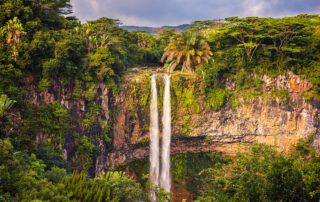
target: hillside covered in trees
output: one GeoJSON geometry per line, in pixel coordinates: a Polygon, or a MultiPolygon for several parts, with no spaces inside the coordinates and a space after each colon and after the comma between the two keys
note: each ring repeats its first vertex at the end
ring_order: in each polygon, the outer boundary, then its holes
{"type": "MultiPolygon", "coordinates": [[[[156,71],[192,75],[200,80],[199,91],[203,96],[208,110],[217,111],[227,105],[234,107],[241,105],[240,100],[265,96],[259,76],[266,75],[272,78],[291,72],[311,82],[313,87],[302,95],[305,101],[319,103],[320,89],[320,16],[304,14],[286,18],[233,17],[227,18],[223,21],[194,21],[186,31],[180,32],[168,28],[155,35],[142,31],[129,31],[121,28],[121,23],[118,19],[102,18],[81,24],[77,18],[72,16],[72,8],[69,0],[1,0],[0,6],[0,201],[148,201],[148,193],[151,188],[147,176],[148,165],[140,162],[131,164],[126,168],[119,168],[103,173],[96,173],[96,165],[102,152],[111,151],[114,145],[113,123],[116,111],[105,111],[103,105],[109,105],[120,92],[124,74],[139,71],[144,67],[156,71]],[[109,103],[102,103],[99,93],[110,98],[109,103]],[[56,98],[49,98],[42,95],[50,91],[56,98]],[[234,84],[232,91],[227,85],[231,80],[234,84]],[[62,103],[67,98],[73,102],[62,103]],[[107,94],[100,93],[106,89],[107,94]]],[[[320,153],[312,145],[313,139],[320,134],[316,134],[310,134],[309,140],[303,140],[288,154],[282,153],[276,149],[265,145],[253,145],[251,150],[232,157],[219,154],[177,155],[173,157],[173,180],[186,180],[186,185],[194,200],[205,201],[320,201],[320,153]],[[197,165],[191,169],[186,168],[191,165],[197,165]]],[[[288,91],[274,88],[271,95],[284,105],[288,104],[288,91]]],[[[167,194],[159,190],[158,196],[159,201],[168,201],[167,194]]],[[[136,102],[147,102],[145,97],[139,97],[136,102]]],[[[188,101],[192,104],[193,99],[187,94],[188,101]]]]}

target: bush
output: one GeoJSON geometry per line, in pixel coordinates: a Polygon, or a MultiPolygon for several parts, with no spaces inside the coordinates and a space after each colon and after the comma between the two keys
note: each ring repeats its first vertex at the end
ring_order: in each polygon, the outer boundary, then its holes
{"type": "Polygon", "coordinates": [[[211,90],[210,90],[206,97],[206,100],[207,106],[215,110],[218,110],[225,105],[230,95],[229,91],[226,89],[213,89],[211,90]]]}
{"type": "Polygon", "coordinates": [[[278,98],[281,105],[282,104],[287,103],[289,100],[289,94],[287,90],[281,89],[272,89],[271,94],[273,99],[274,99],[278,98]]]}
{"type": "Polygon", "coordinates": [[[132,179],[128,178],[123,172],[107,172],[106,174],[102,175],[94,179],[87,178],[86,174],[74,174],[63,179],[61,183],[65,185],[65,189],[66,189],[68,193],[71,193],[71,199],[78,201],[95,201],[99,202],[106,201],[125,201],[132,202],[147,201],[147,197],[139,184],[132,179]]]}
{"type": "Polygon", "coordinates": [[[51,168],[51,170],[45,172],[45,176],[47,179],[55,184],[57,184],[61,179],[67,175],[67,173],[65,169],[54,166],[54,167],[51,168]]]}
{"type": "Polygon", "coordinates": [[[314,150],[310,145],[310,141],[304,141],[299,143],[295,151],[289,156],[279,153],[274,149],[265,145],[254,145],[249,152],[239,154],[229,162],[225,162],[221,164],[217,164],[208,169],[204,169],[201,173],[200,177],[201,181],[199,201],[319,201],[320,197],[319,191],[320,183],[319,173],[320,169],[319,152],[314,150]]]}

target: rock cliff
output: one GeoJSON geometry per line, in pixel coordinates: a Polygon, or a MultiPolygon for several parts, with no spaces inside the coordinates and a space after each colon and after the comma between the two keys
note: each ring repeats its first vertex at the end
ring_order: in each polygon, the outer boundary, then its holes
{"type": "MultiPolygon", "coordinates": [[[[280,150],[288,152],[299,139],[314,135],[314,146],[319,148],[319,98],[306,100],[304,95],[313,89],[311,83],[290,72],[272,79],[266,75],[261,77],[263,94],[247,98],[239,97],[239,102],[236,107],[228,103],[219,110],[215,111],[206,106],[204,96],[201,90],[201,79],[191,75],[172,75],[172,99],[173,129],[172,154],[178,153],[201,152],[221,152],[229,155],[233,155],[242,150],[252,143],[264,143],[274,146],[280,150]],[[285,92],[286,97],[274,96],[276,89],[285,92]]],[[[149,122],[148,99],[149,93],[148,72],[139,74],[128,74],[120,92],[116,105],[119,110],[114,122],[114,129],[113,150],[106,155],[105,168],[114,167],[134,160],[148,157],[148,132],[147,127],[149,122]]],[[[233,92],[234,82],[230,81],[228,85],[229,90],[233,92]]],[[[159,96],[161,101],[161,81],[159,81],[159,96]]]]}
{"type": "MultiPolygon", "coordinates": [[[[258,78],[262,81],[260,94],[253,96],[239,96],[235,105],[229,100],[220,110],[214,110],[207,105],[202,86],[202,79],[194,75],[184,74],[173,74],[172,79],[172,121],[173,137],[171,149],[172,153],[217,152],[233,155],[243,150],[252,143],[265,143],[274,146],[280,150],[287,152],[299,139],[313,136],[315,148],[320,147],[319,116],[320,99],[316,96],[308,99],[306,95],[313,89],[310,82],[290,72],[283,75],[273,78],[264,75],[258,78]],[[277,95],[277,89],[281,91],[285,96],[277,95]]],[[[88,133],[80,123],[88,110],[87,103],[84,95],[80,94],[76,99],[73,95],[74,87],[65,88],[58,84],[54,85],[46,91],[40,91],[34,86],[30,86],[28,97],[34,105],[46,104],[58,102],[68,109],[74,123],[77,127],[73,130],[82,135],[101,133],[106,127],[110,128],[111,141],[107,142],[104,138],[99,137],[95,139],[95,143],[99,150],[99,154],[95,160],[95,174],[122,165],[135,160],[142,159],[148,156],[149,127],[150,75],[154,72],[146,70],[128,73],[124,76],[120,90],[117,94],[112,94],[104,83],[97,84],[94,89],[95,94],[93,100],[100,108],[100,112],[95,119],[96,125],[88,133]]],[[[73,154],[73,144],[71,135],[67,135],[64,143],[65,159],[70,160],[73,154]]],[[[161,115],[162,113],[163,82],[159,79],[159,110],[161,115]]],[[[236,81],[230,80],[226,85],[231,93],[235,90],[236,81]]],[[[28,81],[32,83],[32,76],[28,81]]]]}

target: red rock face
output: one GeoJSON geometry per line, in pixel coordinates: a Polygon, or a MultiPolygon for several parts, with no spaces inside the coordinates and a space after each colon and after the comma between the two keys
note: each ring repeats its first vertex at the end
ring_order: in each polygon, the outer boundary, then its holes
{"type": "Polygon", "coordinates": [[[115,120],[114,135],[113,144],[116,150],[117,149],[121,149],[121,147],[123,147],[126,141],[126,140],[125,136],[127,132],[126,130],[128,126],[128,124],[126,112],[127,111],[126,108],[128,108],[124,105],[122,105],[119,113],[115,120]]]}
{"type": "Polygon", "coordinates": [[[301,81],[293,78],[291,78],[290,81],[290,88],[293,93],[300,93],[309,91],[312,87],[313,86],[309,83],[305,82],[299,82],[301,81]]]}

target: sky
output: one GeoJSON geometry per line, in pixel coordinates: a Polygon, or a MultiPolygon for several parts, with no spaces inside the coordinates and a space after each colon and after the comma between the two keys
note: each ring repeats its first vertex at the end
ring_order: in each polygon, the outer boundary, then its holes
{"type": "Polygon", "coordinates": [[[220,19],[224,19],[225,17],[236,16],[243,17],[250,16],[273,17],[278,17],[291,16],[303,13],[312,14],[320,14],[320,0],[71,0],[73,7],[74,14],[83,22],[100,18],[101,17],[106,17],[118,19],[125,25],[146,26],[152,26],[157,27],[167,25],[178,25],[188,23],[197,20],[220,19]]]}

